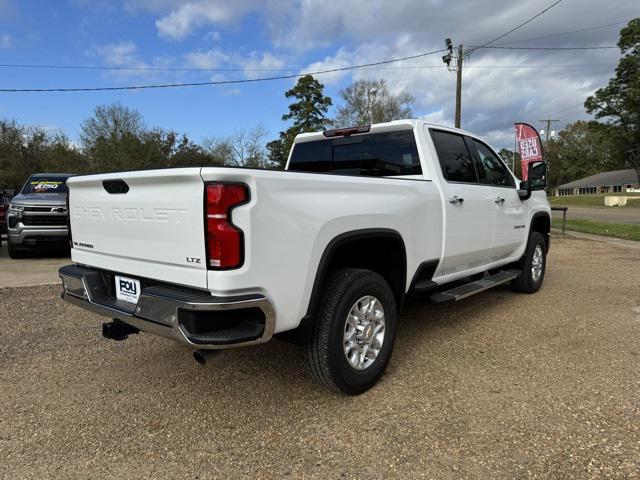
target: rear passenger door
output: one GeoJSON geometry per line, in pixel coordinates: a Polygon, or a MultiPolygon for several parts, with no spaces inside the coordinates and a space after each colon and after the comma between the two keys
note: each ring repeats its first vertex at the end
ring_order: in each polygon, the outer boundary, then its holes
{"type": "Polygon", "coordinates": [[[502,161],[492,149],[482,142],[476,139],[466,137],[467,144],[476,166],[480,183],[491,187],[493,198],[494,230],[493,245],[488,261],[492,262],[512,257],[523,244],[527,230],[526,225],[526,213],[525,204],[518,195],[514,178],[502,161]]]}
{"type": "Polygon", "coordinates": [[[445,208],[445,229],[443,275],[453,274],[486,264],[492,249],[494,226],[494,199],[495,195],[491,186],[480,184],[477,172],[463,136],[453,132],[431,129],[430,133],[437,153],[441,169],[445,208]]]}

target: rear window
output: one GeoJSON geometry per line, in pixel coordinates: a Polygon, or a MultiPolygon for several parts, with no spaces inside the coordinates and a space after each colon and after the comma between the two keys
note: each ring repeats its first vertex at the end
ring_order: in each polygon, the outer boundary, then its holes
{"type": "Polygon", "coordinates": [[[380,177],[385,176],[414,175],[422,173],[414,135],[412,130],[360,135],[307,142],[295,144],[289,166],[289,170],[303,172],[310,172],[380,177]]]}
{"type": "Polygon", "coordinates": [[[23,187],[22,194],[45,193],[67,193],[68,189],[66,184],[67,176],[57,176],[54,175],[50,176],[32,176],[23,187]]]}

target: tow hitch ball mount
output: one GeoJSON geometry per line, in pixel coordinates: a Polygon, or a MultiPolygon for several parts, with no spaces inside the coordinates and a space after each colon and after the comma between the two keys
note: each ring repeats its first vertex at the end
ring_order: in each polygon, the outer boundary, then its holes
{"type": "Polygon", "coordinates": [[[107,323],[102,323],[102,334],[105,338],[117,341],[121,341],[127,339],[130,334],[135,334],[139,333],[139,329],[136,328],[116,319],[112,321],[107,323]]]}

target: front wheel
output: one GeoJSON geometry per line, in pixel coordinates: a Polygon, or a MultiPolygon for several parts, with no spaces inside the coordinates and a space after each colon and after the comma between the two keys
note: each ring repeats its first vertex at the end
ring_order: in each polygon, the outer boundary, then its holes
{"type": "Polygon", "coordinates": [[[511,284],[513,290],[518,292],[527,293],[534,293],[538,291],[544,279],[546,267],[546,243],[541,233],[535,231],[530,233],[526,249],[524,255],[518,263],[518,266],[521,270],[520,276],[513,280],[511,284]]]}
{"type": "Polygon", "coordinates": [[[350,395],[360,394],[372,387],[382,375],[390,359],[394,344],[397,321],[396,303],[390,287],[383,277],[374,272],[362,269],[349,268],[339,270],[330,278],[319,308],[311,342],[305,346],[305,357],[307,369],[319,383],[332,390],[350,395]]]}
{"type": "Polygon", "coordinates": [[[14,245],[8,237],[7,242],[8,252],[11,259],[17,259],[24,258],[25,255],[23,250],[21,250],[14,246],[14,245]]]}

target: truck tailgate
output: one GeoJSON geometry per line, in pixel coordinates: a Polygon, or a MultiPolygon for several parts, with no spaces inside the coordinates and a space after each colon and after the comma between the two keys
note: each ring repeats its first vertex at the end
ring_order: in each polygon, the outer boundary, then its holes
{"type": "Polygon", "coordinates": [[[72,258],[74,262],[138,277],[156,279],[199,288],[207,288],[207,278],[203,206],[204,184],[200,175],[200,168],[154,170],[74,177],[68,181],[71,230],[73,243],[72,258]]]}

